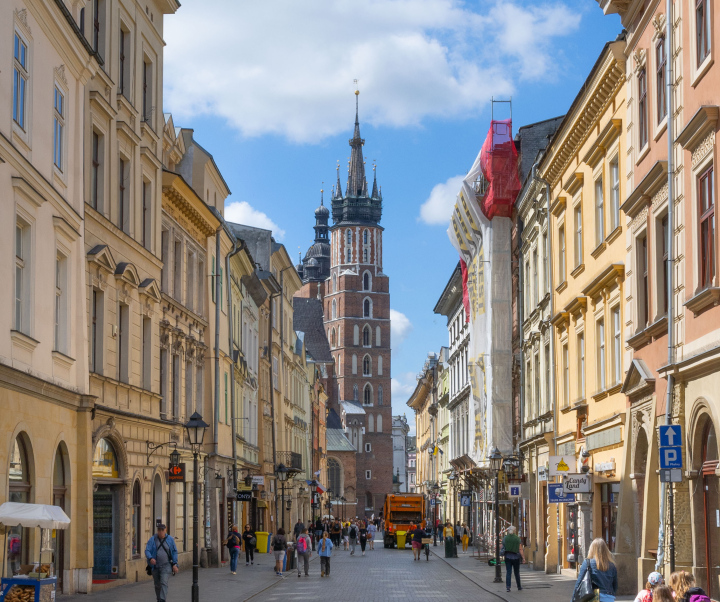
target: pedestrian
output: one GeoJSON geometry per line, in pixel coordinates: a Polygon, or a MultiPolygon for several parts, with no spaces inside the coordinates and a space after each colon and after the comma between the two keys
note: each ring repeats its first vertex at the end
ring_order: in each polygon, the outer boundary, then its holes
{"type": "Polygon", "coordinates": [[[456,546],[461,544],[461,541],[462,529],[459,521],[456,522],[455,531],[455,540],[456,546]]]}
{"type": "Polygon", "coordinates": [[[331,534],[331,539],[334,546],[339,546],[342,535],[342,527],[339,521],[336,520],[332,525],[331,530],[326,528],[325,531],[329,531],[331,534]]]}
{"type": "Polygon", "coordinates": [[[242,535],[243,542],[245,550],[246,560],[246,566],[254,563],[254,552],[257,542],[255,532],[251,528],[249,524],[247,524],[242,535]]]}
{"type": "Polygon", "coordinates": [[[297,538],[304,532],[305,526],[299,518],[298,519],[298,520],[294,527],[293,532],[293,537],[296,542],[297,538]]]}
{"type": "Polygon", "coordinates": [[[710,600],[702,588],[696,586],[695,578],[692,574],[686,571],[678,571],[671,574],[669,581],[669,585],[676,595],[675,602],[710,602],[710,600]]]}
{"type": "Polygon", "coordinates": [[[320,539],[321,539],[323,531],[327,530],[320,517],[317,517],[317,519],[315,525],[315,539],[317,543],[320,539]]]}
{"type": "Polygon", "coordinates": [[[512,573],[514,572],[518,592],[522,590],[520,575],[520,567],[521,559],[524,563],[524,556],[522,543],[516,533],[516,526],[510,525],[507,530],[507,533],[503,539],[503,544],[505,551],[504,557],[506,566],[506,586],[507,592],[511,592],[511,581],[512,573]]]}
{"type": "Polygon", "coordinates": [[[425,535],[424,531],[419,524],[413,526],[411,530],[408,534],[411,538],[412,543],[413,559],[414,561],[418,560],[419,562],[422,548],[422,540],[425,535]]]}
{"type": "Polygon", "coordinates": [[[284,530],[281,526],[271,540],[271,547],[272,547],[275,559],[275,571],[277,575],[282,577],[283,562],[285,557],[287,546],[287,541],[284,530]]]}
{"type": "Polygon", "coordinates": [[[443,531],[443,535],[445,542],[445,558],[453,558],[456,556],[454,548],[454,530],[451,522],[448,520],[443,531]]]}
{"type": "Polygon", "coordinates": [[[592,584],[594,588],[599,590],[599,602],[614,602],[618,586],[618,579],[617,570],[612,556],[605,541],[601,538],[596,538],[590,545],[586,558],[581,565],[575,587],[576,591],[587,571],[591,571],[592,584]]]}
{"type": "Polygon", "coordinates": [[[368,526],[368,535],[369,549],[374,551],[374,543],[375,535],[377,531],[377,527],[375,523],[371,522],[368,526]]]}
{"type": "Polygon", "coordinates": [[[166,526],[163,524],[158,524],[156,534],[151,537],[146,544],[145,555],[148,562],[152,567],[152,572],[157,602],[165,602],[167,598],[169,578],[171,574],[177,574],[178,570],[178,554],[176,545],[173,537],[167,534],[166,526]]]}
{"type": "Polygon", "coordinates": [[[303,560],[304,572],[306,577],[309,576],[309,565],[311,554],[311,541],[307,529],[304,529],[302,533],[297,537],[296,544],[296,549],[298,558],[297,563],[298,577],[301,577],[301,570],[300,561],[303,560]]]}
{"type": "MultiPolygon", "coordinates": [[[[676,602],[672,591],[669,586],[663,585],[659,585],[658,587],[654,588],[653,592],[652,597],[653,602],[676,602]]],[[[706,596],[705,600],[709,600],[706,596]]]]}
{"type": "Polygon", "coordinates": [[[470,531],[466,523],[463,521],[462,528],[462,533],[461,537],[462,547],[463,553],[466,554],[468,549],[469,541],[469,537],[470,531]]]}
{"type": "Polygon", "coordinates": [[[242,538],[238,530],[237,525],[233,525],[227,537],[222,543],[227,546],[230,556],[230,568],[231,574],[235,575],[237,570],[237,564],[242,542],[242,538]]]}
{"type": "Polygon", "coordinates": [[[653,571],[648,576],[645,588],[638,593],[634,601],[635,602],[653,602],[653,592],[655,588],[665,584],[663,577],[659,572],[653,571]]]}
{"type": "Polygon", "coordinates": [[[357,544],[358,530],[354,519],[352,519],[350,526],[348,530],[349,543],[350,547],[350,555],[353,556],[355,552],[355,548],[357,544]]]}
{"type": "Polygon", "coordinates": [[[343,525],[341,531],[341,535],[343,539],[343,544],[345,552],[349,549],[349,531],[350,523],[346,521],[343,525]]]}
{"type": "Polygon", "coordinates": [[[326,530],[323,534],[322,538],[318,544],[318,552],[320,557],[321,573],[321,577],[330,577],[330,561],[333,545],[332,541],[329,537],[326,530]]]}
{"type": "Polygon", "coordinates": [[[368,531],[364,521],[360,521],[358,531],[359,539],[361,550],[361,555],[363,556],[365,555],[366,547],[368,536],[368,531]]]}

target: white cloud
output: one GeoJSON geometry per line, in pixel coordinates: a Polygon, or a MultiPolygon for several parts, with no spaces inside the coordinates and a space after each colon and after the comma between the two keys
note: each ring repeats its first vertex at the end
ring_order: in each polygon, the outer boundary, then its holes
{"type": "Polygon", "coordinates": [[[413,328],[412,324],[405,314],[393,309],[390,309],[391,331],[392,343],[393,347],[399,346],[409,334],[413,328]]]}
{"type": "Polygon", "coordinates": [[[446,182],[435,185],[432,190],[428,198],[421,206],[419,219],[423,222],[430,225],[448,225],[451,217],[454,205],[464,177],[463,174],[449,178],[446,182]]]}
{"type": "Polygon", "coordinates": [[[229,203],[225,207],[224,216],[227,221],[272,230],[274,237],[278,240],[283,240],[285,235],[285,230],[281,228],[268,216],[263,212],[256,210],[246,201],[238,201],[229,203]]]}
{"type": "Polygon", "coordinates": [[[415,390],[417,383],[416,376],[413,372],[408,372],[395,376],[397,377],[391,379],[391,391],[393,402],[399,405],[405,404],[415,390]]]}
{"type": "Polygon", "coordinates": [[[235,0],[204,0],[184,3],[177,14],[165,18],[165,107],[184,120],[200,115],[217,115],[248,137],[275,133],[297,142],[314,142],[352,127],[352,79],[359,79],[362,122],[398,127],[419,125],[427,117],[450,118],[477,114],[492,96],[511,95],[517,80],[546,78],[555,68],[553,40],[574,30],[581,18],[570,9],[571,0],[545,2],[535,7],[506,0],[479,3],[481,10],[459,0],[275,0],[271,2],[239,2],[235,0]]]}

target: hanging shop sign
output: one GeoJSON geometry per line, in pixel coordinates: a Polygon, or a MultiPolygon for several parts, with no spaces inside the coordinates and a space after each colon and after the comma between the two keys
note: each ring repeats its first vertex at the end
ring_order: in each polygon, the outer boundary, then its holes
{"type": "Polygon", "coordinates": [[[169,482],[184,482],[186,474],[186,467],[185,463],[181,463],[176,466],[170,466],[169,471],[169,476],[168,478],[169,482]]]}
{"type": "Polygon", "coordinates": [[[538,479],[539,482],[545,482],[549,480],[549,476],[548,473],[549,471],[547,466],[539,466],[537,471],[538,479]]]}
{"type": "Polygon", "coordinates": [[[555,503],[575,503],[575,495],[566,493],[563,490],[563,484],[548,484],[548,502],[552,504],[555,503]]]}
{"type": "Polygon", "coordinates": [[[581,473],[576,473],[574,474],[567,474],[563,476],[562,487],[563,485],[563,492],[567,494],[584,493],[592,493],[592,475],[581,473]]]}
{"type": "Polygon", "coordinates": [[[549,476],[553,477],[556,476],[561,476],[572,472],[572,467],[574,467],[576,463],[576,458],[572,455],[563,455],[561,456],[550,456],[549,461],[549,476]]]}

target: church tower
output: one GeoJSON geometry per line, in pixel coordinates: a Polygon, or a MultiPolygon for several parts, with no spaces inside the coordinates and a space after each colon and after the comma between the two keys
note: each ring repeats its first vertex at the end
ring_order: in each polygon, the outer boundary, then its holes
{"type": "Polygon", "coordinates": [[[356,91],[356,112],[354,133],[349,142],[351,149],[347,182],[343,194],[338,171],[331,202],[333,224],[330,228],[330,266],[323,297],[326,330],[335,361],[334,384],[331,406],[342,419],[348,438],[357,451],[355,492],[349,491],[350,483],[345,483],[345,497],[352,496],[357,500],[357,516],[380,516],[386,494],[392,492],[392,440],[390,314],[389,278],[383,273],[382,217],[382,195],[378,187],[374,166],[372,191],[368,189],[358,115],[358,100],[356,91]]]}

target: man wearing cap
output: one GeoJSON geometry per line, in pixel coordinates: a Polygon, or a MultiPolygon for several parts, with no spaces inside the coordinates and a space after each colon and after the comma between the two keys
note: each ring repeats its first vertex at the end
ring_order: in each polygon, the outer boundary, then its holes
{"type": "Polygon", "coordinates": [[[167,534],[166,526],[163,524],[157,524],[157,533],[150,538],[146,545],[145,554],[147,560],[152,570],[157,602],[164,602],[167,600],[168,586],[170,574],[176,574],[178,571],[177,561],[178,557],[177,547],[173,538],[167,534]]]}
{"type": "Polygon", "coordinates": [[[523,547],[518,536],[516,534],[516,526],[510,525],[507,529],[507,533],[503,539],[503,544],[505,552],[504,556],[506,567],[506,588],[509,593],[511,590],[511,582],[512,572],[514,571],[516,583],[518,591],[522,590],[520,576],[520,562],[524,560],[523,547]]]}

